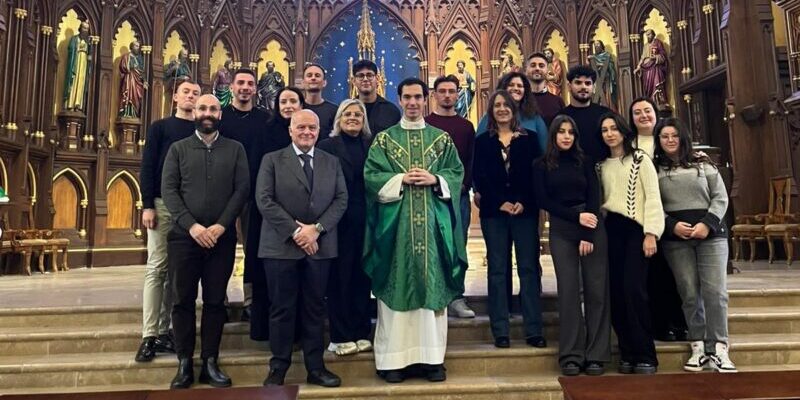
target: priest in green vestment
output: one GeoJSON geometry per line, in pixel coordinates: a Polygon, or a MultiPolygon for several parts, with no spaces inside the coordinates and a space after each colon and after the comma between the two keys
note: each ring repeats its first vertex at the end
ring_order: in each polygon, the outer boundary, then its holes
{"type": "Polygon", "coordinates": [[[364,168],[367,202],[367,221],[364,251],[364,269],[372,280],[372,290],[378,301],[378,317],[374,345],[376,368],[387,382],[400,382],[412,372],[419,372],[433,382],[446,379],[443,365],[447,338],[447,305],[463,291],[463,277],[467,265],[464,239],[460,225],[459,198],[464,171],[455,146],[448,133],[425,124],[423,113],[428,93],[428,87],[418,78],[408,78],[398,85],[398,95],[403,114],[401,122],[377,134],[371,147],[364,168]]]}

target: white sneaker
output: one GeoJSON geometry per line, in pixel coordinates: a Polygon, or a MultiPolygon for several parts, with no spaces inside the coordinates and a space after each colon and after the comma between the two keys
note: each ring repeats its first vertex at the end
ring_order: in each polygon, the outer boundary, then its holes
{"type": "Polygon", "coordinates": [[[704,341],[695,341],[691,343],[691,348],[692,352],[690,357],[684,365],[684,370],[691,372],[699,372],[703,370],[705,364],[707,364],[709,360],[709,357],[705,355],[704,345],[704,341]]]}
{"type": "Polygon", "coordinates": [[[733,362],[730,360],[728,350],[728,345],[724,343],[716,343],[715,348],[715,354],[710,356],[711,360],[718,371],[722,373],[733,373],[738,372],[733,362]]]}
{"type": "Polygon", "coordinates": [[[475,312],[469,308],[464,298],[460,298],[451,302],[450,307],[449,305],[450,312],[459,318],[475,318],[475,312]]]}

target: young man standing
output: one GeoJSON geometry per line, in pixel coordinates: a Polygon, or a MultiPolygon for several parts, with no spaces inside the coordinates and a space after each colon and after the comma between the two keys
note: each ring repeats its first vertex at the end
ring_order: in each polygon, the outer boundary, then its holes
{"type": "MultiPolygon", "coordinates": [[[[455,107],[458,99],[459,81],[454,75],[439,76],[434,82],[434,91],[433,96],[436,102],[434,111],[425,118],[425,122],[434,127],[442,130],[449,134],[457,150],[459,158],[464,168],[464,175],[463,182],[460,188],[461,198],[459,206],[461,215],[464,240],[465,246],[467,241],[471,216],[470,191],[472,180],[471,174],[475,140],[475,132],[473,124],[468,120],[458,115],[455,107]]],[[[468,306],[462,292],[450,305],[450,312],[461,318],[472,318],[476,315],[468,306]]]]}
{"type": "Polygon", "coordinates": [[[308,109],[316,113],[320,120],[319,131],[319,141],[326,139],[330,134],[332,129],[335,116],[338,109],[337,105],[322,98],[322,90],[327,86],[326,75],[326,71],[321,65],[314,63],[307,63],[303,71],[303,85],[305,100],[305,109],[308,109]]]}
{"type": "Polygon", "coordinates": [[[526,76],[530,79],[533,94],[545,123],[548,127],[554,118],[564,106],[564,102],[562,98],[553,94],[548,91],[547,78],[548,61],[545,55],[537,52],[529,56],[526,67],[526,76]]]}
{"type": "Polygon", "coordinates": [[[263,154],[263,138],[269,134],[266,129],[270,116],[268,112],[259,108],[255,107],[257,90],[255,72],[246,68],[240,68],[234,72],[231,85],[232,99],[231,104],[223,108],[219,127],[219,131],[222,136],[235,140],[242,144],[247,155],[250,177],[250,183],[251,193],[240,217],[242,236],[245,249],[245,273],[243,286],[244,298],[242,316],[242,321],[248,321],[250,317],[250,308],[252,301],[252,285],[254,268],[257,275],[260,271],[260,264],[257,258],[257,250],[261,221],[260,213],[249,211],[255,208],[253,190],[255,186],[255,179],[263,154]],[[250,241],[255,244],[249,246],[250,241]]]}
{"type": "Polygon", "coordinates": [[[400,121],[401,115],[400,110],[393,104],[389,102],[377,93],[377,66],[374,62],[367,60],[360,60],[353,65],[352,72],[358,92],[358,99],[362,101],[366,106],[368,122],[372,134],[376,135],[382,131],[396,124],[400,121]]]}
{"type": "Polygon", "coordinates": [[[570,92],[570,105],[564,108],[559,114],[567,115],[573,118],[577,125],[579,135],[580,145],[592,164],[604,160],[608,155],[608,148],[603,141],[600,129],[600,117],[611,110],[604,106],[591,102],[594,91],[594,82],[596,78],[596,72],[591,68],[583,64],[570,68],[567,75],[568,85],[570,92]]]}
{"type": "Polygon", "coordinates": [[[231,386],[231,380],[218,366],[219,348],[226,316],[224,300],[235,257],[236,237],[235,222],[250,194],[248,165],[245,151],[240,143],[219,135],[220,102],[210,93],[198,98],[195,108],[195,134],[177,142],[171,146],[165,159],[162,186],[164,202],[174,217],[175,223],[168,236],[169,263],[174,275],[174,291],[177,298],[172,312],[179,364],[177,373],[171,384],[173,389],[190,387],[194,382],[193,359],[196,336],[196,303],[198,292],[198,282],[202,284],[201,356],[202,366],[199,381],[215,387],[231,386]]]}
{"type": "Polygon", "coordinates": [[[170,144],[193,135],[195,128],[193,113],[196,99],[200,96],[201,90],[199,85],[190,81],[183,81],[173,95],[173,102],[177,104],[175,115],[155,122],[149,128],[142,157],[140,177],[143,206],[142,222],[147,231],[147,249],[148,255],[143,294],[143,323],[142,332],[143,340],[135,357],[136,362],[147,362],[153,360],[157,352],[175,352],[175,346],[169,332],[173,302],[172,281],[168,272],[167,245],[167,235],[173,225],[173,220],[161,197],[161,180],[164,163],[170,144]]]}

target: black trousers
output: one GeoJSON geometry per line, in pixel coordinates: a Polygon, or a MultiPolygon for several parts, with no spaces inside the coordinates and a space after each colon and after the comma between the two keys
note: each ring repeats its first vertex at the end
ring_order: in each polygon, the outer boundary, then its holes
{"type": "Polygon", "coordinates": [[[192,358],[195,346],[196,328],[196,301],[198,293],[198,283],[202,283],[202,296],[203,304],[201,324],[201,357],[204,359],[218,356],[222,333],[227,316],[224,303],[228,282],[232,272],[235,259],[236,233],[231,226],[212,249],[203,248],[186,233],[173,231],[168,234],[168,262],[174,274],[174,284],[175,302],[172,313],[173,326],[178,358],[192,358]]]}
{"type": "Polygon", "coordinates": [[[363,270],[362,255],[364,236],[364,222],[356,223],[339,224],[338,231],[339,238],[338,257],[332,264],[328,289],[328,312],[330,324],[330,340],[334,343],[354,342],[363,339],[368,339],[372,328],[370,310],[370,297],[371,283],[369,278],[363,270]]]}
{"type": "Polygon", "coordinates": [[[307,257],[299,260],[271,259],[263,259],[263,266],[266,277],[271,305],[270,310],[270,347],[273,355],[270,361],[270,368],[284,371],[290,368],[293,344],[296,335],[300,335],[306,369],[311,371],[323,368],[325,304],[325,295],[330,268],[331,260],[314,260],[307,257]],[[301,321],[298,332],[298,315],[301,321]]]}
{"type": "Polygon", "coordinates": [[[682,308],[682,301],[678,292],[674,276],[671,269],[665,259],[659,242],[659,251],[649,260],[648,289],[650,309],[652,317],[653,330],[656,334],[656,338],[670,330],[687,330],[687,325],[682,308]]]}
{"type": "Polygon", "coordinates": [[[644,362],[658,365],[651,327],[650,311],[648,303],[647,284],[648,269],[643,250],[644,233],[642,226],[633,220],[615,213],[609,213],[606,219],[608,242],[611,313],[611,321],[617,335],[622,360],[634,363],[644,362]]]}

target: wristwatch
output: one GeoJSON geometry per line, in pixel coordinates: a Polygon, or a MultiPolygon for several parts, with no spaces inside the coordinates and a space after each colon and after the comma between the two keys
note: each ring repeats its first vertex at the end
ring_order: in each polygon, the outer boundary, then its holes
{"type": "Polygon", "coordinates": [[[318,233],[322,233],[324,230],[324,228],[321,223],[316,223],[314,226],[318,233]]]}

